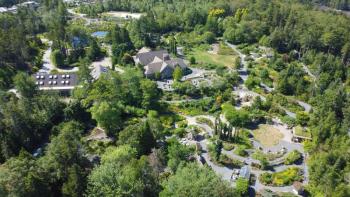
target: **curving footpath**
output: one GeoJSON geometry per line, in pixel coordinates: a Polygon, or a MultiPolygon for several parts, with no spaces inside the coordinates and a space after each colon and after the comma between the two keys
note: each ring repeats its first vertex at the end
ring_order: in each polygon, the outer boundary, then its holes
{"type": "MultiPolygon", "coordinates": [[[[258,191],[265,189],[269,189],[275,192],[293,192],[293,186],[289,186],[277,187],[263,185],[258,178],[262,173],[267,172],[279,172],[285,170],[290,167],[298,167],[304,170],[304,184],[308,184],[308,171],[307,167],[305,163],[305,154],[302,145],[298,144],[294,144],[286,141],[282,139],[279,144],[268,149],[272,151],[277,151],[284,147],[286,148],[288,152],[295,150],[302,152],[304,159],[302,165],[286,165],[280,164],[281,160],[280,158],[271,162],[278,162],[279,164],[275,164],[274,171],[263,171],[254,169],[253,168],[251,172],[257,177],[255,184],[251,187],[258,191]]],[[[211,161],[208,152],[208,146],[207,148],[208,140],[204,139],[199,141],[202,148],[201,156],[205,159],[206,163],[218,174],[222,176],[223,180],[229,181],[234,187],[235,183],[231,178],[233,171],[234,170],[224,166],[220,166],[216,164],[211,161]]],[[[213,135],[213,129],[206,124],[197,123],[196,120],[197,117],[204,117],[209,119],[215,122],[215,117],[208,115],[202,115],[198,116],[185,116],[188,123],[188,125],[192,125],[197,126],[205,130],[208,135],[212,137],[213,135]]],[[[231,151],[222,150],[222,153],[225,154],[234,159],[236,159],[249,165],[254,162],[255,163],[261,163],[259,161],[250,157],[250,154],[248,158],[239,156],[235,154],[231,151]]],[[[254,148],[262,147],[260,143],[254,140],[253,141],[254,148]]]]}

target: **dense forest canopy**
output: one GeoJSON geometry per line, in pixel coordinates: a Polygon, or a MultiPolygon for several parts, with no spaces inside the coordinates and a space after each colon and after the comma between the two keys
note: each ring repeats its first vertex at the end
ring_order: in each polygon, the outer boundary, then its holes
{"type": "MultiPolygon", "coordinates": [[[[160,119],[161,114],[171,115],[166,106],[160,102],[163,92],[158,89],[155,82],[144,77],[140,68],[136,66],[125,69],[124,73],[113,72],[103,75],[97,80],[93,80],[89,68],[89,63],[103,55],[96,39],[91,37],[89,32],[85,32],[84,25],[75,27],[70,23],[66,6],[62,1],[46,0],[38,10],[22,8],[16,13],[0,13],[0,163],[0,196],[91,196],[181,196],[182,192],[192,189],[186,196],[205,196],[203,188],[214,196],[247,195],[220,182],[220,178],[206,167],[199,167],[189,161],[195,150],[181,144],[175,139],[166,137],[172,130],[167,124],[168,118],[160,119]],[[74,90],[71,103],[63,101],[58,94],[39,91],[31,77],[42,65],[42,51],[46,46],[39,37],[44,34],[51,40],[53,50],[62,64],[74,64],[79,67],[81,87],[74,90]],[[83,139],[94,126],[102,127],[113,140],[112,144],[99,143],[92,149],[83,139]],[[102,157],[97,167],[89,159],[91,148],[94,154],[102,157]],[[71,41],[75,37],[84,38],[86,43],[74,47],[71,41]],[[31,154],[45,143],[42,155],[37,159],[31,154]],[[15,87],[21,97],[7,91],[15,87]],[[198,181],[198,185],[191,187],[192,182],[198,181]]],[[[257,44],[273,48],[279,56],[270,60],[269,66],[279,74],[276,86],[278,93],[288,96],[295,96],[308,102],[314,106],[309,118],[303,122],[311,129],[313,141],[304,145],[310,157],[308,161],[310,180],[307,190],[312,196],[350,196],[350,155],[349,151],[350,105],[349,91],[350,87],[350,18],[338,13],[321,11],[309,5],[310,1],[246,0],[181,0],[177,1],[169,0],[106,0],[82,5],[76,9],[90,17],[97,17],[100,13],[108,11],[126,11],[148,13],[137,20],[128,21],[124,26],[110,25],[106,43],[110,44],[113,63],[128,65],[133,63],[131,55],[144,46],[157,47],[163,35],[170,36],[187,50],[196,45],[213,43],[217,37],[231,43],[244,45],[257,44]],[[298,64],[306,64],[316,76],[314,80],[308,80],[298,64]]],[[[240,80],[235,76],[222,75],[214,88],[203,88],[199,90],[185,83],[179,85],[175,91],[187,95],[213,97],[229,101],[230,97],[226,90],[240,80]]],[[[346,10],[350,8],[348,0],[311,1],[311,2],[346,10]]],[[[10,6],[19,2],[7,0],[0,0],[0,6],[10,6]]],[[[272,107],[268,98],[265,104],[256,104],[258,110],[272,107]]],[[[200,105],[212,105],[220,99],[208,99],[200,105]]],[[[241,111],[244,119],[249,119],[246,111],[241,111]]],[[[248,83],[254,84],[254,79],[249,78],[248,83]]],[[[219,104],[212,109],[220,110],[219,104]]]]}

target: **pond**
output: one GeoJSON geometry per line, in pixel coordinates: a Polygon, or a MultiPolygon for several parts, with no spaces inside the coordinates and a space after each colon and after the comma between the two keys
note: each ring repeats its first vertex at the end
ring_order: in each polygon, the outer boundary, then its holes
{"type": "Polygon", "coordinates": [[[107,37],[105,36],[109,33],[106,31],[98,31],[96,32],[95,32],[91,34],[93,37],[102,38],[107,37]]]}

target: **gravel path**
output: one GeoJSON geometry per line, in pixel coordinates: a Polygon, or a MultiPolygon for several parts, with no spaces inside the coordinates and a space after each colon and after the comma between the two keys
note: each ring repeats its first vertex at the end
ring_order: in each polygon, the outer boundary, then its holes
{"type": "MultiPolygon", "coordinates": [[[[265,151],[277,152],[284,148],[289,152],[296,150],[300,151],[303,155],[304,159],[301,165],[284,165],[281,158],[271,161],[275,171],[264,171],[253,169],[252,172],[257,177],[256,183],[251,187],[258,191],[265,189],[269,189],[275,192],[292,192],[293,188],[292,186],[276,187],[267,186],[262,184],[258,179],[259,176],[264,172],[279,172],[285,170],[290,167],[298,167],[304,170],[304,184],[308,184],[308,171],[307,166],[305,160],[305,155],[303,147],[301,144],[292,143],[290,139],[290,131],[286,127],[282,125],[276,124],[275,126],[283,133],[285,137],[276,145],[268,148],[264,148],[265,151]]],[[[201,155],[205,160],[208,165],[218,174],[222,176],[223,180],[229,181],[232,185],[236,185],[235,184],[231,177],[233,170],[224,166],[219,166],[211,162],[208,152],[208,146],[207,148],[208,140],[206,139],[199,141],[203,151],[201,155]]],[[[209,134],[209,136],[213,136],[213,129],[208,126],[209,125],[197,123],[196,120],[197,117],[204,117],[209,119],[215,122],[215,117],[208,115],[202,115],[200,116],[185,116],[186,119],[189,125],[193,125],[198,126],[205,130],[205,132],[209,134]]],[[[234,159],[236,159],[249,165],[254,162],[255,163],[260,163],[260,161],[253,159],[250,154],[247,158],[239,156],[235,154],[231,151],[222,150],[222,153],[225,154],[234,159]]],[[[257,149],[260,147],[264,147],[258,142],[252,139],[254,148],[257,149]]]]}
{"type": "MultiPolygon", "coordinates": [[[[201,155],[205,160],[208,165],[218,174],[222,176],[223,180],[229,181],[232,185],[233,183],[232,179],[231,181],[231,176],[233,172],[233,170],[229,168],[224,166],[220,166],[215,164],[210,160],[210,156],[209,156],[207,144],[209,143],[207,139],[206,139],[199,141],[200,145],[201,145],[202,151],[201,155]]],[[[193,117],[189,116],[185,116],[186,119],[188,123],[188,125],[193,125],[198,126],[202,128],[211,136],[213,136],[213,131],[208,125],[204,124],[200,124],[196,122],[196,118],[199,117],[204,117],[213,121],[216,119],[212,116],[206,115],[200,115],[202,116],[197,116],[193,117]]]]}
{"type": "MultiPolygon", "coordinates": [[[[229,42],[225,41],[226,44],[236,52],[239,56],[241,60],[241,64],[244,66],[242,68],[238,70],[239,76],[243,79],[241,80],[246,81],[248,77],[247,64],[246,60],[245,62],[246,55],[240,52],[236,45],[230,44],[229,42]]],[[[296,102],[304,108],[306,112],[310,112],[311,108],[312,108],[311,105],[299,100],[296,100],[296,102]]],[[[268,92],[272,92],[274,89],[267,86],[267,85],[263,83],[259,84],[268,92]]],[[[296,118],[296,114],[284,108],[283,108],[286,112],[287,115],[293,118],[296,118]]],[[[302,64],[307,73],[314,78],[315,77],[305,65],[306,64],[302,64]]],[[[253,92],[254,91],[246,90],[244,91],[253,95],[259,95],[261,98],[266,99],[263,96],[253,92]]]]}

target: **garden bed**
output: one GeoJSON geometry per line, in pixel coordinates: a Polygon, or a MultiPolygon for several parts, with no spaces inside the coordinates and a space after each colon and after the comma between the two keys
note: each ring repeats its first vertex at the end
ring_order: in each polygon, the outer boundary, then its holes
{"type": "Polygon", "coordinates": [[[259,178],[260,182],[264,184],[264,185],[273,186],[288,186],[293,184],[293,182],[298,181],[302,181],[302,171],[301,169],[296,167],[292,167],[280,172],[274,173],[268,173],[268,172],[261,174],[259,178]]]}
{"type": "Polygon", "coordinates": [[[214,124],[210,119],[203,117],[197,117],[196,120],[197,123],[201,124],[205,124],[209,126],[210,128],[214,128],[214,124]]]}

